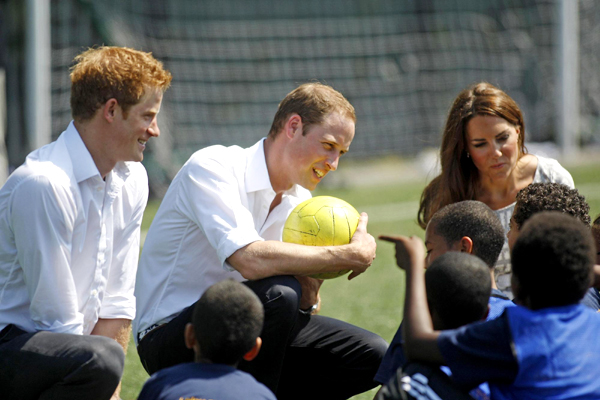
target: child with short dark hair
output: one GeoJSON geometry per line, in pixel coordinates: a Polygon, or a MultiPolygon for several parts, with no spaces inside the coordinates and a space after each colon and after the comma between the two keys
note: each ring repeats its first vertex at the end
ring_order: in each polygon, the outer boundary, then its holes
{"type": "MultiPolygon", "coordinates": [[[[469,323],[485,320],[489,309],[489,296],[492,281],[489,271],[489,266],[479,258],[467,253],[451,251],[441,255],[433,260],[425,272],[425,280],[427,299],[433,325],[435,330],[455,329],[469,323]]],[[[469,398],[466,393],[461,393],[459,389],[442,387],[440,392],[435,393],[439,396],[448,396],[469,398]]],[[[417,393],[440,388],[434,385],[430,386],[422,382],[412,381],[413,389],[417,393]]],[[[487,386],[474,390],[471,397],[482,399],[489,390],[487,386]]],[[[398,342],[394,355],[401,360],[405,360],[402,342],[398,342]]],[[[387,399],[391,395],[382,389],[375,399],[387,399]]],[[[402,370],[397,369],[390,374],[390,378],[399,373],[404,374],[402,370]]],[[[422,369],[413,371],[426,374],[422,369]]],[[[442,367],[446,373],[451,374],[447,368],[442,367]]],[[[444,381],[450,382],[445,377],[444,381]]],[[[410,365],[408,371],[412,371],[410,365]]]]}
{"type": "Polygon", "coordinates": [[[468,253],[448,252],[435,259],[427,269],[425,275],[426,293],[433,324],[441,329],[454,329],[470,323],[486,319],[489,308],[489,295],[491,287],[491,279],[488,266],[479,258],[468,253]]]}
{"type": "MultiPolygon", "coordinates": [[[[460,252],[477,256],[482,264],[487,266],[487,272],[490,277],[490,283],[480,287],[486,291],[488,307],[487,319],[497,318],[506,307],[515,306],[496,286],[494,276],[494,268],[505,241],[504,230],[496,213],[482,202],[469,200],[451,204],[444,207],[434,214],[427,226],[425,237],[425,244],[427,249],[426,266],[432,265],[441,256],[451,252],[460,252]]],[[[437,296],[440,314],[448,314],[448,318],[454,320],[458,325],[450,325],[439,329],[450,329],[451,326],[457,327],[482,319],[466,312],[469,307],[477,305],[477,300],[462,296],[469,291],[455,290],[451,296],[448,291],[469,283],[468,279],[459,284],[456,280],[467,278],[458,265],[450,270],[455,272],[454,277],[449,277],[436,283],[429,279],[432,290],[439,292],[437,296]],[[445,280],[455,284],[445,286],[445,280]],[[443,296],[441,290],[448,295],[443,296]]],[[[401,324],[391,342],[374,380],[381,384],[387,383],[394,375],[397,370],[405,364],[406,360],[404,356],[401,324]]],[[[430,304],[430,310],[438,309],[430,304]]],[[[387,240],[383,235],[380,239],[387,240]]]]}
{"type": "Polygon", "coordinates": [[[481,323],[468,325],[458,329],[440,332],[434,329],[428,309],[425,291],[423,242],[417,238],[398,237],[396,241],[396,256],[398,265],[407,271],[404,330],[406,356],[411,361],[448,365],[451,370],[453,381],[467,388],[488,381],[493,399],[525,398],[530,399],[581,399],[600,398],[600,362],[600,343],[597,339],[597,333],[600,329],[600,316],[579,302],[590,285],[595,257],[595,247],[589,228],[571,216],[556,212],[541,212],[531,217],[524,225],[512,249],[512,287],[516,302],[521,306],[507,308],[499,318],[481,323]]]}
{"type": "Polygon", "coordinates": [[[571,215],[589,227],[591,219],[589,215],[590,208],[583,195],[580,194],[577,189],[573,189],[565,185],[554,183],[533,183],[518,192],[516,199],[515,207],[510,222],[510,229],[507,235],[509,240],[509,247],[513,245],[522,226],[532,215],[542,211],[557,211],[571,215]]]}
{"type": "Polygon", "coordinates": [[[426,265],[430,263],[440,254],[450,251],[460,251],[476,255],[488,264],[492,283],[492,287],[489,304],[491,308],[487,319],[492,319],[498,317],[506,307],[514,305],[509,298],[497,288],[494,269],[505,242],[504,229],[496,213],[484,203],[472,200],[468,200],[451,204],[444,207],[434,214],[427,227],[425,235],[425,245],[427,249],[426,265]]]}
{"type": "MultiPolygon", "coordinates": [[[[494,267],[505,241],[504,230],[496,213],[483,203],[478,201],[462,201],[444,207],[434,214],[427,226],[425,237],[425,244],[427,248],[426,267],[430,265],[440,256],[452,251],[472,254],[483,260],[488,267],[488,273],[491,279],[491,297],[489,287],[485,287],[490,305],[488,319],[494,318],[500,315],[504,308],[515,305],[495,286],[494,267]]],[[[402,367],[405,361],[403,352],[402,325],[400,325],[382,361],[374,380],[381,384],[387,383],[394,374],[398,368],[402,367]]],[[[441,303],[446,303],[446,308],[461,312],[465,302],[460,303],[454,298],[444,298],[439,296],[441,303]]],[[[466,316],[458,326],[480,319],[466,316]]],[[[464,276],[455,269],[457,276],[464,276]]],[[[387,236],[381,236],[380,239],[387,240],[387,236]]]]}
{"type": "MultiPolygon", "coordinates": [[[[573,189],[565,185],[554,183],[534,183],[523,189],[517,194],[515,206],[509,225],[510,229],[507,235],[508,239],[509,248],[512,248],[524,223],[533,215],[542,211],[556,211],[571,215],[579,220],[588,227],[591,220],[589,213],[590,208],[583,195],[580,194],[577,189],[573,189]]],[[[583,304],[597,311],[600,309],[600,294],[597,288],[592,287],[588,289],[582,300],[583,304]]]]}
{"type": "Polygon", "coordinates": [[[259,336],[263,326],[264,313],[262,305],[257,296],[246,286],[233,280],[223,280],[207,289],[196,304],[193,313],[192,322],[187,325],[185,331],[185,345],[195,351],[195,362],[177,365],[157,372],[146,382],[137,400],[161,400],[187,398],[199,398],[227,400],[237,400],[242,398],[275,400],[273,393],[265,386],[257,381],[250,375],[235,368],[242,359],[249,361],[257,356],[262,342],[259,336]]]}

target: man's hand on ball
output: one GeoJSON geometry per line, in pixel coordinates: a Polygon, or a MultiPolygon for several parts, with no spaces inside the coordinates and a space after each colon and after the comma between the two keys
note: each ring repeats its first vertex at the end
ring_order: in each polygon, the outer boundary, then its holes
{"type": "Polygon", "coordinates": [[[349,281],[364,272],[373,262],[376,256],[376,248],[377,246],[374,237],[367,232],[368,216],[365,212],[361,213],[357,228],[355,233],[351,240],[350,244],[355,246],[357,250],[356,255],[357,255],[358,265],[352,268],[352,273],[348,276],[349,281]]]}

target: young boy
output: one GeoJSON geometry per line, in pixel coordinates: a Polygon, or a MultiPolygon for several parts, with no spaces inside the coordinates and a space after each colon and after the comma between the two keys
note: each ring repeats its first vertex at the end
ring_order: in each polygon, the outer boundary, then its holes
{"type": "Polygon", "coordinates": [[[482,202],[469,200],[448,205],[434,214],[427,227],[425,235],[425,245],[427,250],[426,265],[434,261],[436,257],[448,251],[460,251],[475,255],[481,259],[489,266],[489,270],[492,281],[492,289],[490,299],[490,311],[487,319],[493,319],[500,315],[505,307],[514,305],[506,295],[497,289],[494,273],[494,267],[502,250],[504,239],[504,231],[497,214],[482,202]]]}
{"type": "Polygon", "coordinates": [[[571,216],[555,212],[541,212],[530,218],[524,225],[512,249],[512,289],[519,306],[509,308],[497,319],[442,332],[434,330],[427,306],[424,278],[423,245],[419,238],[396,237],[396,256],[398,265],[407,271],[404,334],[407,360],[447,365],[451,369],[453,381],[465,387],[472,387],[482,382],[489,382],[492,399],[526,398],[531,399],[581,399],[600,398],[600,364],[596,361],[600,355],[600,342],[596,338],[600,325],[600,316],[579,303],[590,285],[595,257],[595,248],[589,228],[571,216]]]}
{"type": "MultiPolygon", "coordinates": [[[[577,189],[573,189],[565,185],[554,183],[534,183],[523,189],[517,195],[516,202],[510,222],[510,229],[507,235],[508,239],[509,249],[513,246],[525,221],[527,221],[533,214],[543,211],[557,211],[574,216],[587,226],[590,226],[589,206],[584,197],[579,193],[577,189]]],[[[582,300],[583,304],[597,311],[600,309],[600,294],[596,288],[589,288],[582,300]]]]}
{"type": "MultiPolygon", "coordinates": [[[[454,329],[473,322],[485,320],[488,314],[489,306],[488,302],[492,281],[489,271],[489,266],[476,256],[466,253],[451,251],[437,257],[429,266],[425,274],[425,280],[427,299],[433,325],[435,330],[454,329]]],[[[434,390],[439,395],[469,397],[465,394],[452,387],[442,387],[439,393],[435,384],[430,386],[423,384],[423,390],[434,390]]],[[[403,366],[405,360],[402,341],[396,341],[393,362],[403,366]]],[[[473,390],[472,397],[480,399],[485,398],[485,393],[489,393],[487,386],[473,390]]],[[[403,374],[404,371],[396,369],[389,372],[390,378],[399,373],[403,374]]],[[[389,394],[382,390],[379,398],[385,399],[389,398],[389,394]]],[[[442,367],[445,372],[451,374],[446,367],[442,367]]],[[[421,391],[418,387],[413,390],[421,391]]],[[[418,386],[417,382],[414,382],[414,386],[418,386]]],[[[420,369],[418,373],[424,373],[420,369]]]]}
{"type": "Polygon", "coordinates": [[[557,211],[571,215],[575,217],[588,226],[590,225],[589,206],[584,197],[579,193],[577,189],[572,189],[565,185],[554,183],[534,183],[519,191],[517,195],[515,206],[509,225],[510,229],[507,235],[509,246],[512,249],[520,230],[524,223],[534,214],[543,211],[557,211]]]}
{"type": "MultiPolygon", "coordinates": [[[[505,308],[514,305],[496,286],[494,276],[494,266],[502,249],[504,242],[504,231],[496,213],[483,203],[478,201],[463,201],[446,206],[436,212],[428,224],[425,235],[425,243],[427,250],[427,255],[425,259],[426,267],[430,266],[439,256],[451,251],[462,252],[477,256],[487,264],[491,282],[491,297],[490,288],[486,287],[489,304],[488,320],[500,315],[505,308]]],[[[403,366],[405,360],[402,350],[402,324],[397,331],[384,357],[374,380],[380,384],[386,384],[398,369],[403,366]]],[[[455,295],[447,298],[440,297],[442,301],[455,306],[449,309],[459,309],[455,295]]],[[[455,328],[477,320],[466,316],[455,328]]],[[[380,239],[387,240],[383,235],[380,239]]]]}
{"type": "Polygon", "coordinates": [[[236,400],[245,398],[275,400],[273,393],[250,375],[235,368],[242,359],[250,361],[258,354],[262,342],[259,336],[263,326],[264,314],[262,304],[256,295],[244,285],[232,280],[223,280],[207,289],[195,306],[192,321],[185,328],[185,342],[188,347],[194,350],[196,362],[183,364],[162,370],[154,374],[145,384],[138,399],[143,400],[155,399],[159,400],[189,398],[236,400]]]}

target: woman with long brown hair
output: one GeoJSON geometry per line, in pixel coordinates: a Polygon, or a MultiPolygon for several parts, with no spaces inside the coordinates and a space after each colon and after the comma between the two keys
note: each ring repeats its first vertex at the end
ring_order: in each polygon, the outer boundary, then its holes
{"type": "MultiPolygon", "coordinates": [[[[555,160],[529,154],[525,146],[525,126],[522,113],[515,101],[503,91],[488,83],[478,83],[460,92],[449,111],[444,131],[440,151],[441,173],[429,183],[422,193],[417,221],[424,229],[435,212],[446,205],[465,200],[477,200],[486,204],[498,214],[506,233],[509,228],[509,223],[518,191],[534,182],[555,182],[574,187],[572,176],[555,160]]],[[[510,256],[506,242],[495,268],[497,286],[510,296],[510,256]]]]}

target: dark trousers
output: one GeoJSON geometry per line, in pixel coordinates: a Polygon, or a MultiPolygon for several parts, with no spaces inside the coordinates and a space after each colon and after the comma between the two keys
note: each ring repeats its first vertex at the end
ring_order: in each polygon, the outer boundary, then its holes
{"type": "MultiPolygon", "coordinates": [[[[299,313],[298,308],[301,291],[298,281],[289,275],[243,282],[258,295],[265,309],[265,322],[262,334],[263,343],[260,353],[253,361],[240,363],[239,368],[250,373],[274,392],[279,400],[304,398],[319,399],[345,399],[375,387],[373,379],[388,345],[378,335],[344,322],[323,316],[310,316],[299,313]]],[[[191,321],[193,304],[170,322],[150,332],[139,342],[138,353],[147,372],[151,374],[163,368],[185,362],[191,362],[194,358],[193,350],[185,348],[184,337],[184,326],[191,321]]]]}
{"type": "Polygon", "coordinates": [[[0,332],[0,398],[20,400],[39,399],[107,400],[112,396],[122,376],[124,364],[124,354],[121,346],[115,341],[109,338],[100,336],[64,334],[41,331],[34,333],[27,333],[10,324],[0,332]]]}

